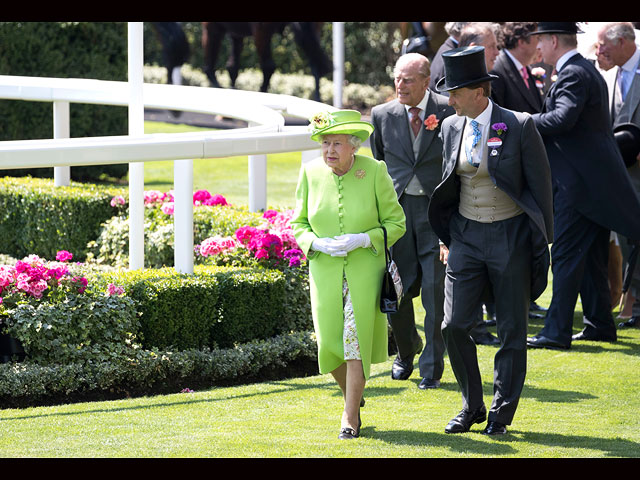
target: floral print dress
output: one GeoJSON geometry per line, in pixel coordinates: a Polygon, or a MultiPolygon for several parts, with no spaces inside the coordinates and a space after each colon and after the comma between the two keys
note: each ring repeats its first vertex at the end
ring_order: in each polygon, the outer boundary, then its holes
{"type": "Polygon", "coordinates": [[[348,285],[345,277],[343,280],[343,305],[344,321],[343,334],[344,356],[344,360],[361,360],[354,312],[348,285]]]}

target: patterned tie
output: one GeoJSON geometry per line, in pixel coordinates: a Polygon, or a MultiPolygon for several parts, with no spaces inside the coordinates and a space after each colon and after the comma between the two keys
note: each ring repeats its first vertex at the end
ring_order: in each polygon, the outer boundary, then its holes
{"type": "Polygon", "coordinates": [[[416,107],[411,107],[409,110],[411,117],[410,121],[413,132],[416,137],[418,135],[422,124],[421,121],[419,113],[420,113],[421,109],[416,107]]]}
{"type": "Polygon", "coordinates": [[[526,66],[523,66],[521,70],[521,74],[527,88],[531,87],[530,86],[529,83],[529,75],[527,71],[526,66]]]}
{"type": "Polygon", "coordinates": [[[467,139],[465,143],[466,147],[467,160],[472,166],[477,167],[480,165],[478,163],[473,162],[472,152],[479,142],[481,137],[481,133],[480,131],[478,122],[473,119],[470,123],[472,129],[472,133],[467,139]]]}

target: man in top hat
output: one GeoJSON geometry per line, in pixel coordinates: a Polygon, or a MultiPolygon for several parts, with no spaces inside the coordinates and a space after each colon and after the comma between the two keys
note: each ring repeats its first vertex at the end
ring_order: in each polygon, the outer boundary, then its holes
{"type": "Polygon", "coordinates": [[[640,204],[633,188],[612,132],[607,89],[604,79],[592,64],[576,51],[578,24],[569,22],[540,22],[537,29],[538,43],[544,62],[556,66],[557,79],[548,92],[541,113],[531,115],[544,141],[551,167],[554,191],[554,238],[551,250],[553,279],[553,293],[543,329],[526,343],[532,347],[569,349],[573,341],[584,340],[615,341],[617,337],[611,310],[611,300],[608,279],[608,259],[610,230],[635,240],[640,239],[640,204]],[[582,301],[584,329],[573,336],[574,310],[579,293],[582,301]]]}
{"type": "Polygon", "coordinates": [[[551,176],[544,145],[529,114],[505,109],[495,104],[490,98],[492,75],[487,73],[483,46],[470,46],[444,52],[445,75],[437,85],[438,91],[449,91],[449,103],[457,113],[443,121],[441,135],[443,143],[443,179],[433,193],[428,212],[430,223],[442,242],[442,258],[447,262],[445,284],[445,304],[442,330],[452,367],[462,393],[463,409],[445,428],[446,434],[467,432],[473,424],[485,422],[487,416],[475,344],[468,334],[476,320],[474,313],[480,301],[495,299],[497,330],[500,346],[495,356],[494,395],[484,433],[491,435],[506,433],[506,426],[511,424],[518,404],[526,373],[526,341],[529,303],[544,291],[549,264],[548,245],[553,233],[551,176]]]}
{"type": "MultiPolygon", "coordinates": [[[[604,25],[599,29],[598,34],[597,54],[599,59],[603,58],[613,67],[602,74],[607,84],[614,135],[620,146],[629,144],[631,151],[627,170],[630,176],[636,192],[640,192],[640,166],[637,155],[638,148],[633,141],[640,123],[640,50],[636,45],[635,31],[633,25],[628,22],[612,22],[604,25]]],[[[636,278],[631,286],[631,292],[636,299],[632,311],[632,317],[628,320],[619,324],[619,327],[640,327],[640,278],[636,278]]],[[[625,252],[625,258],[629,255],[628,245],[622,242],[621,246],[625,252]]],[[[640,277],[640,269],[637,269],[636,277],[640,277]]]]}

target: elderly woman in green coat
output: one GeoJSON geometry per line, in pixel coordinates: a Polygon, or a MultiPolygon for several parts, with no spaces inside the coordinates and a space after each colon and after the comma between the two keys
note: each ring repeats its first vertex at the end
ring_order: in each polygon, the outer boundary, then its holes
{"type": "Polygon", "coordinates": [[[365,384],[370,375],[370,364],[388,361],[388,341],[387,318],[379,309],[382,277],[385,266],[383,226],[387,232],[389,247],[405,233],[405,217],[384,162],[356,153],[362,143],[373,132],[373,125],[361,120],[360,112],[352,110],[319,113],[311,119],[312,139],[321,143],[322,156],[308,162],[301,167],[296,194],[296,209],[291,223],[297,242],[309,259],[311,307],[318,346],[318,364],[321,373],[331,373],[343,392],[344,404],[339,439],[358,438],[361,424],[360,409],[365,384]]]}

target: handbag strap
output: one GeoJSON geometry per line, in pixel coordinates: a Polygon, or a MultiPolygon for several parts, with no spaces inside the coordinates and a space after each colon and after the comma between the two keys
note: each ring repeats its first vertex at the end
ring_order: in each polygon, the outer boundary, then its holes
{"type": "Polygon", "coordinates": [[[384,226],[381,226],[381,227],[383,231],[384,239],[385,259],[386,265],[388,266],[390,262],[390,253],[388,249],[387,242],[387,234],[386,230],[384,226]]]}

